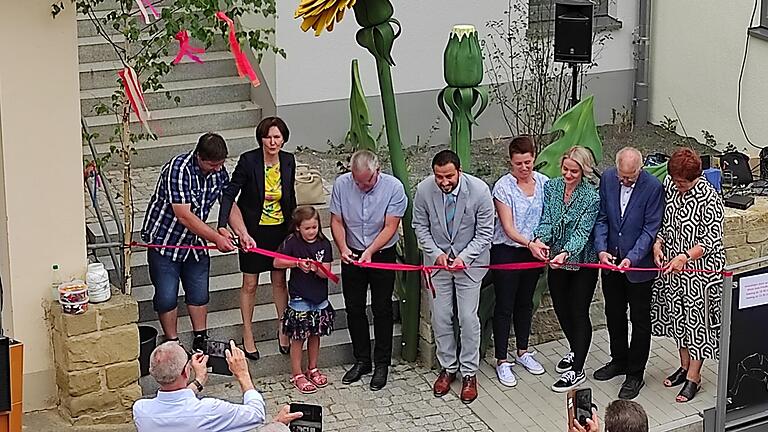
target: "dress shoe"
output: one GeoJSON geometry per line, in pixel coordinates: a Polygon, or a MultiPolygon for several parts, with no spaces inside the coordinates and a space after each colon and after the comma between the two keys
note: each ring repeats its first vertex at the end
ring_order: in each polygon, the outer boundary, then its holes
{"type": "Polygon", "coordinates": [[[369,364],[358,362],[350,369],[346,372],[342,379],[342,384],[350,384],[360,380],[361,377],[371,372],[373,367],[369,364]]]}
{"type": "Polygon", "coordinates": [[[478,395],[476,377],[474,376],[464,376],[462,382],[462,387],[460,395],[460,399],[463,403],[468,404],[472,402],[476,399],[478,395]]]}
{"type": "Polygon", "coordinates": [[[433,386],[433,394],[437,397],[441,397],[449,392],[451,383],[456,379],[456,373],[449,373],[447,370],[443,369],[438,376],[433,386]]]}
{"type": "Polygon", "coordinates": [[[373,375],[370,382],[370,389],[374,391],[378,391],[385,387],[387,383],[388,371],[388,366],[377,366],[374,370],[373,375]]]}
{"type": "Polygon", "coordinates": [[[618,376],[627,374],[625,368],[618,365],[614,363],[607,363],[607,364],[595,371],[593,375],[594,379],[598,381],[606,381],[618,376]]]}
{"type": "Polygon", "coordinates": [[[620,390],[618,395],[619,399],[629,400],[633,399],[638,396],[641,389],[645,384],[643,379],[639,377],[633,376],[628,375],[620,390]]]}

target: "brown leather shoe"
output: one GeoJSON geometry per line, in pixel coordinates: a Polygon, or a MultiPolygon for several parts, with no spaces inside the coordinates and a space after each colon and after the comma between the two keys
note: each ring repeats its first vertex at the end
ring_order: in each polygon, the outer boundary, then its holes
{"type": "Polygon", "coordinates": [[[451,383],[456,379],[456,373],[450,373],[443,369],[438,376],[438,377],[433,386],[433,394],[437,397],[441,397],[449,392],[451,383]]]}
{"type": "Polygon", "coordinates": [[[460,397],[460,399],[463,403],[468,404],[474,401],[478,396],[476,376],[464,376],[462,380],[462,387],[460,397]]]}

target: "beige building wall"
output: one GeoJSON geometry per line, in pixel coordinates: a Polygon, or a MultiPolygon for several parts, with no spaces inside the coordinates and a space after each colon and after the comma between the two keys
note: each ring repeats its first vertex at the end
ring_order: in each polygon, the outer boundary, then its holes
{"type": "MultiPolygon", "coordinates": [[[[651,121],[658,124],[665,116],[679,119],[689,135],[703,142],[701,130],[709,130],[721,143],[732,142],[739,149],[754,155],[759,151],[749,145],[743,135],[737,119],[737,91],[739,74],[748,28],[759,23],[759,15],[768,11],[757,11],[754,24],[749,23],[755,0],[733,0],[726,2],[718,0],[653,0],[652,5],[651,46],[651,121]],[[672,103],[677,111],[676,115],[672,103]]],[[[768,41],[751,37],[743,81],[742,102],[742,117],[751,140],[759,146],[768,145],[768,89],[765,78],[768,67],[768,41]]],[[[678,124],[677,133],[682,134],[682,129],[678,124]]]]}
{"type": "Polygon", "coordinates": [[[51,1],[3,1],[0,15],[0,103],[0,273],[3,285],[2,326],[4,333],[24,342],[24,411],[53,407],[56,403],[51,345],[42,305],[50,295],[51,265],[60,264],[64,277],[83,277],[86,263],[85,242],[77,46],[74,5],[65,0],[66,11],[56,19],[51,18],[51,1]]]}

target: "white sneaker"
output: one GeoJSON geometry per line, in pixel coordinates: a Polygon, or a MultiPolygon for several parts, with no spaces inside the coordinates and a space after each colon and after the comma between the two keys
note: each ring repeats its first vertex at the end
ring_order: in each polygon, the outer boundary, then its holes
{"type": "Polygon", "coordinates": [[[517,358],[517,362],[521,365],[530,373],[534,375],[540,375],[545,373],[545,369],[534,357],[535,353],[527,352],[521,356],[517,358]]]}
{"type": "Polygon", "coordinates": [[[496,373],[499,380],[502,385],[509,387],[514,387],[517,383],[516,378],[512,370],[512,364],[506,362],[496,365],[496,373]]]}

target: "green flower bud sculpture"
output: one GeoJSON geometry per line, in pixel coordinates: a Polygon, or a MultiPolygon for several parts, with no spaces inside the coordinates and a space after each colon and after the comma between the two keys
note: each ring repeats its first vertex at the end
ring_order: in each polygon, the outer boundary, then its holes
{"type": "Polygon", "coordinates": [[[459,155],[464,171],[472,172],[470,147],[472,136],[471,127],[476,124],[476,120],[486,108],[488,103],[488,92],[486,87],[480,86],[483,76],[483,60],[477,32],[474,26],[468,25],[455,25],[452,31],[444,53],[444,76],[447,86],[439,92],[437,99],[438,106],[451,123],[451,149],[459,155]],[[473,108],[480,100],[479,107],[473,113],[473,108]]]}

